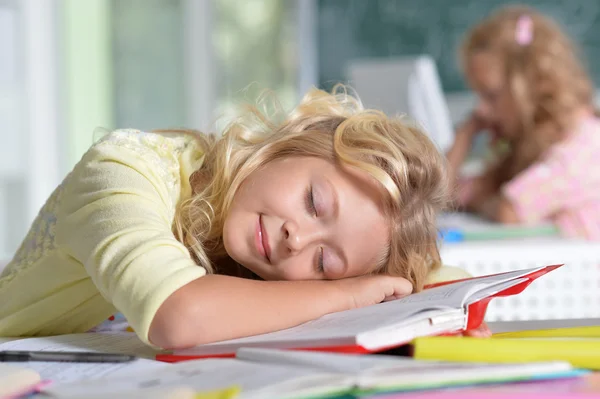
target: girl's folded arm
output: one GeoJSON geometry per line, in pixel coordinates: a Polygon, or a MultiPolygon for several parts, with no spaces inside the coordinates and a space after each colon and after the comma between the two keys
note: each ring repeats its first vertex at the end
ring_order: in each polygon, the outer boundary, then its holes
{"type": "Polygon", "coordinates": [[[191,282],[176,291],[160,307],[150,326],[149,339],[152,344],[164,348],[181,348],[218,341],[269,332],[294,326],[332,312],[353,308],[352,296],[348,294],[334,281],[317,280],[307,281],[260,281],[220,275],[208,275],[191,282]]]}
{"type": "Polygon", "coordinates": [[[412,284],[404,278],[382,275],[370,275],[334,280],[274,281],[258,281],[220,275],[209,275],[191,282],[177,290],[163,302],[150,326],[149,338],[154,345],[165,348],[183,348],[201,344],[270,332],[288,328],[333,312],[375,304],[404,296],[412,292],[412,284]]]}

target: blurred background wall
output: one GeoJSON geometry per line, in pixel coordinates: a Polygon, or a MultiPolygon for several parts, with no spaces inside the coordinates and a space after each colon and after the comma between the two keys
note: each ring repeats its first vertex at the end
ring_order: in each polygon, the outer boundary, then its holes
{"type": "MultiPolygon", "coordinates": [[[[0,0],[0,259],[10,258],[44,200],[103,131],[126,127],[145,129],[179,127],[213,130],[219,116],[226,115],[243,99],[253,100],[265,88],[271,89],[286,107],[292,106],[309,86],[328,88],[336,81],[347,82],[347,64],[355,59],[382,58],[423,54],[430,54],[436,62],[453,123],[460,120],[473,104],[457,65],[456,51],[467,28],[496,7],[507,3],[500,0],[84,0],[0,0]]],[[[558,19],[580,43],[596,82],[600,79],[600,3],[596,0],[533,0],[525,2],[558,19]]]]}

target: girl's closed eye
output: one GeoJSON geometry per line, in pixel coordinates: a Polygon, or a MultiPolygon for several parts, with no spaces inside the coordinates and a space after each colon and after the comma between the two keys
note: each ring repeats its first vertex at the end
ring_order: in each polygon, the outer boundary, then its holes
{"type": "Polygon", "coordinates": [[[342,277],[345,269],[344,262],[340,257],[339,253],[333,248],[325,246],[318,246],[315,259],[315,268],[319,274],[326,274],[326,277],[330,279],[342,277]]]}
{"type": "Polygon", "coordinates": [[[324,273],[325,270],[324,265],[324,249],[323,247],[319,247],[318,249],[317,264],[317,271],[320,273],[324,273]]]}
{"type": "MultiPolygon", "coordinates": [[[[312,185],[306,190],[305,201],[307,211],[310,215],[315,217],[319,217],[321,213],[319,210],[319,206],[317,201],[315,199],[315,191],[312,185]]],[[[324,273],[325,270],[324,265],[324,248],[320,246],[317,248],[316,259],[315,263],[316,263],[315,269],[316,269],[318,273],[324,273]]]]}
{"type": "Polygon", "coordinates": [[[312,185],[307,189],[305,200],[306,206],[308,211],[310,215],[317,217],[322,214],[322,207],[320,204],[319,198],[312,185]]]}

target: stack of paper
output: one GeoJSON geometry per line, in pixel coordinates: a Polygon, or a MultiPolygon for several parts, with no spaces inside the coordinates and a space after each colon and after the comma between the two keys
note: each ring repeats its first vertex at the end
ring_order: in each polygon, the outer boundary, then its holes
{"type": "Polygon", "coordinates": [[[528,364],[494,365],[419,361],[408,358],[385,356],[370,356],[262,349],[240,349],[236,359],[204,359],[178,363],[152,373],[138,372],[128,373],[106,379],[79,383],[59,384],[49,388],[44,391],[59,397],[75,397],[90,392],[111,397],[120,392],[130,392],[147,387],[166,390],[170,387],[185,386],[201,392],[228,388],[231,384],[241,388],[240,397],[245,399],[294,398],[319,397],[345,394],[359,396],[385,392],[421,390],[458,385],[527,380],[538,378],[552,378],[571,377],[581,374],[565,362],[552,362],[528,364]]]}

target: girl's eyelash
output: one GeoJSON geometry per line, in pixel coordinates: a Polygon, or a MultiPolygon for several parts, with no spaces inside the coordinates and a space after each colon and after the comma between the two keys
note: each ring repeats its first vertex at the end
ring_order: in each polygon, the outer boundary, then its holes
{"type": "MultiPolygon", "coordinates": [[[[318,214],[315,203],[312,185],[306,191],[305,199],[306,207],[310,214],[314,216],[318,216],[318,214]]],[[[319,250],[317,261],[317,271],[320,273],[324,273],[324,266],[323,247],[319,247],[318,252],[319,250]]]]}
{"type": "Polygon", "coordinates": [[[317,216],[317,211],[314,200],[313,190],[312,186],[310,186],[307,191],[305,200],[307,208],[312,215],[317,216]]]}
{"type": "Polygon", "coordinates": [[[325,272],[324,271],[323,252],[323,247],[319,247],[318,266],[318,271],[321,273],[325,272]]]}

